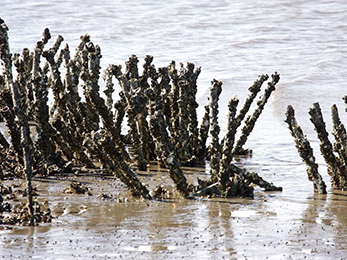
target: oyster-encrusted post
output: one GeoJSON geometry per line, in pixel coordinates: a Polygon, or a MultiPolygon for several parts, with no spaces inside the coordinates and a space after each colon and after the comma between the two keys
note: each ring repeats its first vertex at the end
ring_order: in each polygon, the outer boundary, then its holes
{"type": "Polygon", "coordinates": [[[7,31],[9,30],[7,26],[4,21],[0,17],[0,57],[3,62],[3,75],[2,75],[6,84],[6,87],[10,90],[12,86],[11,86],[13,82],[12,61],[12,55],[10,52],[10,50],[7,31]]]}
{"type": "Polygon", "coordinates": [[[313,182],[315,191],[316,189],[321,194],[325,194],[327,193],[326,189],[326,185],[318,171],[318,165],[315,161],[315,158],[313,154],[313,150],[309,142],[303,133],[302,129],[297,123],[294,110],[292,106],[288,106],[287,109],[285,122],[287,123],[290,131],[295,140],[297,151],[298,149],[299,154],[305,163],[306,162],[308,179],[313,182]]]}
{"type": "Polygon", "coordinates": [[[105,93],[106,97],[106,104],[109,110],[112,110],[113,106],[113,100],[112,95],[114,91],[114,85],[112,81],[112,78],[114,74],[115,66],[115,65],[110,64],[104,72],[103,77],[104,80],[106,84],[105,86],[106,88],[103,92],[105,93]]]}
{"type": "MultiPolygon", "coordinates": [[[[31,78],[33,62],[33,53],[30,53],[29,49],[25,48],[22,51],[23,68],[23,72],[25,76],[25,80],[27,81],[31,78]]],[[[33,94],[33,90],[31,84],[28,83],[26,84],[27,88],[27,93],[29,104],[28,102],[29,110],[29,114],[31,114],[33,109],[32,107],[33,99],[34,99],[33,94]]]]}
{"type": "Polygon", "coordinates": [[[126,162],[125,160],[119,159],[123,156],[119,153],[119,149],[115,145],[107,131],[103,130],[94,131],[85,139],[84,144],[89,150],[93,154],[98,158],[105,168],[109,170],[121,181],[130,189],[132,195],[137,196],[141,196],[147,199],[151,199],[148,189],[140,182],[133,171],[126,162]]]}
{"type": "Polygon", "coordinates": [[[108,133],[115,145],[121,155],[117,160],[122,160],[129,161],[129,155],[125,149],[124,143],[122,142],[118,129],[116,129],[113,119],[113,114],[108,108],[106,104],[104,99],[100,97],[99,92],[98,78],[99,78],[101,51],[98,45],[94,46],[92,43],[88,43],[87,50],[89,54],[89,60],[88,64],[84,63],[82,74],[82,79],[84,82],[84,95],[89,101],[92,109],[96,111],[101,118],[104,127],[108,133]]]}
{"type": "Polygon", "coordinates": [[[70,58],[70,53],[68,44],[66,45],[63,51],[63,56],[66,69],[65,83],[67,94],[67,104],[69,111],[73,116],[74,120],[77,125],[77,130],[81,133],[95,131],[99,129],[99,123],[98,116],[95,112],[92,107],[88,105],[88,100],[85,102],[80,102],[81,100],[78,90],[79,80],[83,67],[88,67],[88,52],[85,47],[90,41],[90,34],[85,35],[80,37],[81,40],[75,51],[75,55],[73,59],[70,58]]]}
{"type": "Polygon", "coordinates": [[[126,101],[122,95],[121,98],[114,103],[114,110],[115,108],[114,117],[114,121],[115,129],[117,132],[117,136],[121,137],[122,123],[124,119],[125,114],[125,110],[127,106],[126,101]]]}
{"type": "Polygon", "coordinates": [[[131,63],[134,67],[134,61],[135,57],[132,56],[129,60],[127,71],[127,74],[123,74],[121,70],[121,66],[115,66],[115,75],[118,80],[125,98],[127,105],[128,124],[130,128],[130,134],[133,147],[135,155],[135,160],[137,165],[140,170],[147,170],[147,163],[144,155],[143,148],[141,144],[139,128],[137,119],[141,112],[141,108],[143,110],[147,101],[138,85],[138,80],[135,78],[128,79],[127,75],[133,75],[136,77],[135,69],[131,68],[131,63]]]}
{"type": "Polygon", "coordinates": [[[174,182],[178,191],[180,191],[184,196],[188,196],[188,186],[187,181],[182,171],[181,166],[180,159],[176,150],[170,138],[167,130],[168,126],[163,114],[162,110],[162,106],[160,103],[160,99],[158,99],[158,91],[160,90],[158,82],[158,75],[153,66],[152,69],[149,69],[149,75],[151,79],[151,88],[146,90],[146,94],[150,100],[150,122],[149,126],[150,132],[154,139],[156,143],[156,149],[158,156],[165,165],[169,170],[170,177],[174,182]]]}
{"type": "Polygon", "coordinates": [[[73,129],[77,140],[82,143],[84,134],[98,128],[97,122],[89,124],[85,122],[89,120],[88,112],[84,113],[87,115],[83,116],[80,107],[82,107],[81,99],[78,92],[78,87],[80,72],[82,72],[78,68],[75,61],[71,60],[69,47],[67,43],[60,53],[64,61],[64,65],[66,69],[64,81],[64,94],[65,104],[68,116],[68,120],[67,120],[73,129]]]}
{"type": "Polygon", "coordinates": [[[30,132],[28,120],[28,115],[26,115],[27,105],[23,104],[26,103],[26,96],[24,96],[21,101],[22,105],[21,108],[21,112],[18,111],[18,115],[21,123],[22,135],[22,142],[24,153],[24,171],[26,176],[27,182],[28,199],[28,203],[30,215],[30,226],[34,226],[34,210],[33,206],[32,173],[32,169],[33,149],[31,145],[32,144],[32,140],[30,138],[30,132]]]}
{"type": "MultiPolygon", "coordinates": [[[[49,117],[48,96],[47,77],[41,74],[39,70],[40,66],[41,49],[35,48],[32,59],[33,64],[30,68],[34,68],[31,74],[31,88],[34,93],[33,99],[33,103],[31,108],[35,121],[37,125],[36,129],[38,136],[36,143],[39,149],[38,153],[39,152],[42,156],[42,160],[46,166],[46,168],[53,163],[55,157],[56,148],[55,144],[50,135],[52,126],[49,123],[49,117]]],[[[25,59],[23,57],[24,64],[25,68],[25,59]]]]}
{"type": "MultiPolygon", "coordinates": [[[[57,53],[59,49],[61,44],[64,40],[64,38],[60,35],[58,35],[58,36],[52,47],[52,51],[53,49],[54,53],[57,53]]],[[[59,55],[56,60],[56,64],[58,68],[60,66],[63,59],[63,50],[59,55]]],[[[45,64],[43,67],[43,74],[47,74],[49,70],[49,64],[47,60],[45,64]]],[[[49,30],[47,29],[44,30],[47,31],[49,34],[49,38],[51,38],[49,30]]],[[[43,49],[44,48],[40,49],[43,50],[43,49]]]]}
{"type": "Polygon", "coordinates": [[[49,112],[49,108],[47,104],[48,100],[48,86],[47,82],[48,80],[46,76],[42,74],[40,66],[42,51],[37,45],[33,52],[32,63],[32,77],[31,79],[33,87],[34,95],[33,111],[34,119],[38,127],[37,128],[38,138],[37,142],[41,152],[43,153],[43,157],[50,161],[49,157],[54,156],[55,158],[55,147],[54,143],[56,143],[62,151],[68,160],[73,160],[73,152],[69,146],[64,140],[61,135],[57,135],[57,130],[51,125],[50,121],[49,112]]]}
{"type": "MultiPolygon", "coordinates": [[[[86,41],[83,48],[79,52],[79,56],[76,60],[77,67],[82,71],[80,76],[83,81],[85,81],[85,78],[89,78],[93,82],[96,92],[98,92],[100,87],[99,87],[98,83],[100,72],[99,73],[100,67],[100,56],[95,52],[100,51],[99,46],[95,46],[91,41],[90,43],[89,35],[84,35],[86,36],[80,38],[82,39],[80,46],[82,46],[84,41],[86,41]],[[97,69],[96,72],[92,70],[97,69]],[[93,65],[93,68],[89,67],[93,65]]],[[[93,125],[92,129],[96,131],[99,129],[99,116],[97,111],[95,107],[90,105],[93,102],[84,94],[86,101],[83,104],[83,110],[81,105],[81,112],[85,113],[86,117],[86,123],[89,123],[93,125]]],[[[86,89],[87,84],[83,84],[84,92],[86,89]]]]}
{"type": "Polygon", "coordinates": [[[95,166],[92,161],[85,152],[80,140],[77,135],[76,124],[73,119],[69,113],[67,108],[66,95],[65,96],[66,89],[61,79],[60,73],[56,63],[54,59],[55,54],[55,50],[51,48],[48,50],[43,52],[42,56],[48,60],[49,66],[52,79],[52,84],[51,84],[54,96],[54,100],[57,110],[52,121],[53,126],[62,134],[75,154],[77,159],[88,167],[92,168],[96,167],[95,166]]]}
{"type": "MultiPolygon", "coordinates": [[[[280,75],[275,72],[275,74],[272,74],[272,81],[268,82],[268,86],[265,90],[264,94],[261,99],[257,102],[257,107],[253,114],[247,118],[245,122],[245,125],[242,129],[242,133],[237,142],[233,151],[234,154],[236,155],[245,153],[243,147],[247,140],[254,127],[257,120],[261,114],[271,94],[275,89],[275,87],[278,82],[280,78],[280,75]]],[[[262,82],[261,79],[260,82],[262,82]]]]}
{"type": "Polygon", "coordinates": [[[220,181],[220,185],[221,191],[225,191],[228,179],[229,179],[230,175],[230,169],[229,167],[233,158],[232,150],[234,145],[236,128],[235,116],[237,107],[239,101],[235,96],[234,98],[230,100],[228,105],[229,109],[227,129],[227,132],[224,139],[222,150],[222,157],[220,163],[220,171],[219,175],[220,181]]]}
{"type": "Polygon", "coordinates": [[[341,122],[339,117],[338,110],[336,105],[332,105],[331,111],[333,126],[332,134],[333,134],[335,138],[334,149],[339,155],[339,160],[341,164],[340,171],[339,179],[340,181],[340,188],[346,191],[347,187],[347,137],[346,130],[344,126],[341,122]]]}
{"type": "Polygon", "coordinates": [[[66,73],[65,82],[67,93],[67,106],[69,107],[69,111],[72,115],[77,125],[77,129],[81,136],[92,131],[97,131],[99,128],[99,116],[96,112],[94,108],[90,105],[90,101],[87,96],[85,102],[81,102],[81,98],[78,91],[79,85],[79,77],[84,78],[88,70],[88,50],[87,45],[90,41],[90,34],[85,35],[80,37],[81,41],[79,45],[76,49],[75,55],[73,59],[70,58],[70,53],[68,45],[64,48],[64,57],[66,69],[66,73]]]}
{"type": "Polygon", "coordinates": [[[180,91],[179,92],[178,78],[178,74],[177,70],[175,66],[175,61],[171,61],[171,62],[168,67],[168,72],[171,80],[171,84],[172,86],[170,96],[169,95],[171,110],[171,124],[169,127],[171,135],[174,138],[179,135],[178,131],[179,127],[179,107],[178,103],[179,99],[179,95],[180,91]]]}
{"type": "MultiPolygon", "coordinates": [[[[146,104],[138,118],[138,122],[141,135],[141,140],[143,144],[143,149],[145,158],[148,163],[151,160],[155,160],[156,156],[155,151],[155,143],[150,133],[149,127],[149,123],[147,119],[149,115],[149,99],[146,104]]],[[[171,122],[171,105],[169,97],[171,87],[169,83],[170,79],[168,74],[168,70],[164,68],[159,68],[159,76],[161,79],[159,84],[163,90],[161,96],[159,92],[157,98],[161,98],[161,102],[163,106],[166,121],[171,122]]],[[[151,64],[153,60],[153,56],[149,55],[146,55],[145,60],[143,67],[143,72],[141,76],[138,83],[140,87],[143,95],[145,91],[150,88],[148,81],[150,77],[149,75],[151,70],[155,70],[154,66],[151,64]]],[[[170,129],[171,123],[168,128],[170,129]]]]}
{"type": "Polygon", "coordinates": [[[36,142],[38,143],[39,151],[45,164],[48,165],[52,164],[54,160],[56,148],[54,143],[50,137],[49,132],[50,134],[49,117],[49,109],[47,104],[48,100],[48,93],[46,85],[46,80],[47,82],[46,76],[41,76],[43,77],[38,77],[32,80],[33,84],[34,96],[34,108],[33,112],[35,121],[37,124],[37,130],[38,138],[36,142]]]}
{"type": "Polygon", "coordinates": [[[137,79],[139,78],[137,62],[138,63],[139,61],[136,55],[131,55],[126,63],[126,69],[125,74],[128,80],[133,79],[137,79]]]}
{"type": "Polygon", "coordinates": [[[69,99],[69,103],[73,103],[70,105],[74,105],[74,109],[77,109],[78,105],[75,105],[79,103],[81,99],[78,92],[79,77],[81,72],[81,69],[77,66],[77,62],[76,61],[71,59],[70,53],[70,49],[68,44],[67,43],[62,51],[63,55],[64,65],[66,68],[65,76],[65,80],[64,82],[69,99]]]}
{"type": "Polygon", "coordinates": [[[20,164],[23,164],[23,151],[21,145],[21,131],[17,121],[14,106],[13,93],[11,93],[12,89],[13,82],[12,61],[12,54],[10,53],[10,49],[8,35],[8,28],[4,21],[0,17],[0,59],[2,60],[3,68],[3,73],[2,78],[4,82],[3,86],[6,86],[0,90],[0,95],[1,115],[6,119],[6,125],[9,129],[11,140],[11,144],[13,148],[16,152],[18,156],[18,160],[20,164]]]}
{"type": "MultiPolygon", "coordinates": [[[[266,181],[256,173],[254,172],[250,172],[245,169],[240,168],[233,164],[230,164],[229,167],[234,176],[240,176],[244,183],[243,184],[247,186],[245,187],[250,187],[250,184],[254,184],[259,186],[260,187],[265,189],[265,191],[282,191],[282,187],[276,186],[272,183],[270,183],[266,181]]],[[[232,187],[229,191],[229,193],[232,189],[232,187]]]]}
{"type": "Polygon", "coordinates": [[[33,60],[33,55],[28,48],[24,48],[22,51],[22,56],[24,64],[24,71],[29,74],[32,72],[33,60]]]}
{"type": "Polygon", "coordinates": [[[167,67],[163,67],[158,69],[158,74],[160,79],[159,86],[160,84],[161,94],[161,99],[163,112],[170,131],[172,130],[172,126],[171,107],[171,103],[170,99],[171,91],[170,79],[167,67]]]}
{"type": "Polygon", "coordinates": [[[269,78],[267,74],[263,74],[258,77],[258,78],[248,90],[250,92],[245,101],[242,107],[235,118],[235,127],[238,128],[241,124],[243,120],[248,112],[252,104],[258,93],[259,93],[264,82],[268,80],[268,78],[269,78]]]}
{"type": "MultiPolygon", "coordinates": [[[[129,99],[127,110],[128,120],[128,124],[131,130],[130,133],[132,144],[135,154],[135,160],[140,171],[141,170],[147,170],[147,163],[150,163],[146,159],[150,158],[144,154],[148,151],[144,151],[144,141],[142,137],[142,133],[144,125],[142,123],[143,121],[141,117],[141,113],[146,109],[147,99],[140,88],[136,88],[138,89],[132,91],[132,95],[129,99]]],[[[130,85],[137,85],[137,81],[131,80],[130,85]]]]}
{"type": "Polygon", "coordinates": [[[328,135],[329,135],[326,129],[325,124],[319,103],[314,103],[309,110],[310,118],[311,122],[314,124],[317,135],[320,142],[320,150],[327,164],[328,174],[330,175],[331,179],[332,186],[338,188],[340,187],[340,181],[339,179],[341,167],[341,163],[336,157],[333,150],[333,146],[329,140],[328,135]]]}
{"type": "Polygon", "coordinates": [[[190,145],[189,145],[192,149],[192,157],[196,158],[198,153],[199,139],[199,133],[197,115],[197,109],[199,105],[196,100],[197,88],[197,79],[201,72],[201,68],[199,67],[195,69],[195,65],[192,63],[188,62],[187,65],[187,76],[189,84],[187,91],[188,105],[188,111],[189,126],[188,124],[189,130],[189,137],[190,145]]]}
{"type": "Polygon", "coordinates": [[[188,127],[189,123],[188,108],[188,91],[189,85],[187,69],[181,63],[180,65],[181,67],[177,82],[179,91],[178,108],[178,121],[179,123],[177,133],[174,137],[175,142],[175,146],[178,152],[179,158],[182,163],[189,163],[193,158],[191,153],[192,149],[191,145],[189,141],[189,131],[188,127]]]}
{"type": "Polygon", "coordinates": [[[202,120],[199,133],[199,139],[197,153],[197,158],[200,160],[204,160],[206,156],[207,152],[206,146],[206,142],[207,140],[210,127],[210,109],[209,105],[206,105],[205,108],[205,112],[203,117],[202,120]]]}
{"type": "Polygon", "coordinates": [[[34,210],[33,203],[32,180],[33,151],[32,143],[33,145],[30,135],[29,121],[28,110],[28,105],[27,90],[25,84],[24,68],[24,64],[18,55],[14,63],[16,67],[17,73],[17,79],[13,82],[12,86],[12,90],[14,103],[14,109],[18,118],[21,131],[21,143],[23,151],[24,165],[24,170],[27,182],[28,202],[29,211],[30,215],[30,221],[29,225],[34,227],[34,210]]]}
{"type": "Polygon", "coordinates": [[[9,131],[10,136],[11,146],[16,153],[17,154],[17,158],[20,164],[23,164],[23,151],[22,149],[20,139],[21,141],[21,134],[20,127],[16,118],[11,91],[6,87],[0,91],[0,104],[1,108],[0,112],[1,114],[5,119],[5,124],[9,131]]]}
{"type": "Polygon", "coordinates": [[[155,111],[154,114],[151,114],[150,121],[150,130],[152,135],[157,143],[157,146],[161,153],[161,155],[166,166],[169,170],[170,177],[174,182],[178,191],[180,191],[184,196],[188,196],[188,186],[187,181],[183,173],[179,159],[178,155],[171,141],[167,132],[166,127],[167,126],[161,111],[155,111]]]}
{"type": "Polygon", "coordinates": [[[218,102],[222,89],[222,82],[214,79],[210,88],[209,101],[209,109],[210,125],[211,143],[209,147],[209,152],[211,172],[212,178],[217,177],[219,173],[221,154],[220,144],[219,139],[220,128],[218,124],[218,102]]]}

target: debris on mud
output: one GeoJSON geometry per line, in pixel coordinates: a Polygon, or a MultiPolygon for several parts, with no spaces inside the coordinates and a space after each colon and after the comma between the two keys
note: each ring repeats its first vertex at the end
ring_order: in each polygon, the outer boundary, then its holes
{"type": "Polygon", "coordinates": [[[64,192],[62,193],[71,194],[88,194],[86,195],[91,196],[93,195],[89,188],[82,184],[83,183],[77,182],[72,182],[74,183],[70,183],[70,185],[62,191],[64,192]]]}
{"type": "MultiPolygon", "coordinates": [[[[0,183],[0,225],[17,225],[21,226],[32,225],[31,223],[32,219],[28,203],[22,202],[18,200],[18,197],[23,196],[27,196],[26,189],[20,189],[20,185],[15,185],[7,186],[0,183]]],[[[38,201],[34,200],[33,205],[34,212],[33,219],[34,220],[33,225],[37,225],[40,223],[46,223],[51,222],[53,218],[50,208],[45,203],[41,204],[38,201]]],[[[33,193],[33,196],[37,196],[37,193],[33,193]]]]}

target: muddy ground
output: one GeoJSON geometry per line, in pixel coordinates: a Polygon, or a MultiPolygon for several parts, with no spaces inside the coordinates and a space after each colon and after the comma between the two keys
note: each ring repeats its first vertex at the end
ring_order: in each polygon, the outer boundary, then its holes
{"type": "MultiPolygon", "coordinates": [[[[130,197],[125,187],[112,176],[101,173],[83,173],[42,179],[36,178],[33,185],[37,187],[39,203],[47,200],[54,217],[52,223],[41,224],[37,227],[3,226],[0,232],[0,256],[5,259],[72,259],[193,259],[304,259],[346,259],[347,247],[347,192],[331,192],[327,195],[314,195],[304,198],[290,191],[264,193],[260,188],[256,188],[254,198],[203,198],[194,200],[184,199],[178,196],[172,190],[173,184],[164,170],[153,164],[148,172],[139,172],[139,178],[153,190],[158,185],[162,185],[170,191],[162,198],[150,201],[130,197]],[[91,192],[83,194],[70,194],[65,190],[72,183],[81,182],[91,192]]],[[[204,168],[189,169],[185,167],[185,172],[191,182],[208,177],[208,169],[204,168]]],[[[2,182],[7,185],[18,184],[20,180],[2,182]]],[[[272,173],[264,171],[263,175],[277,179],[272,173]]],[[[25,199],[19,196],[18,201],[25,199]]]]}

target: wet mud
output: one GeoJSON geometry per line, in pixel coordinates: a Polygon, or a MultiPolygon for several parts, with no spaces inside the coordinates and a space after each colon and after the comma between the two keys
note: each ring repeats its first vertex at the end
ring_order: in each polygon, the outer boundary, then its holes
{"type": "MultiPolygon", "coordinates": [[[[292,191],[274,192],[265,192],[259,188],[255,189],[254,198],[203,198],[191,200],[175,195],[173,182],[169,177],[166,170],[152,164],[147,171],[139,172],[139,179],[146,181],[152,190],[161,185],[168,192],[157,199],[151,200],[138,199],[130,196],[126,186],[111,176],[99,174],[93,176],[89,174],[69,175],[58,179],[53,177],[44,179],[35,178],[32,185],[37,188],[37,200],[42,203],[48,199],[53,218],[52,223],[42,224],[36,227],[11,226],[0,231],[0,256],[5,259],[26,259],[30,258],[51,259],[128,259],[228,259],[344,259],[347,252],[347,218],[345,214],[347,207],[347,192],[333,191],[323,195],[314,194],[305,198],[299,194],[293,196],[292,191]],[[65,189],[77,184],[87,188],[90,193],[69,193],[65,189]]],[[[184,171],[188,179],[193,178],[209,178],[205,168],[193,168],[185,167],[184,171]]],[[[3,181],[7,185],[17,183],[17,181],[3,181]]]]}

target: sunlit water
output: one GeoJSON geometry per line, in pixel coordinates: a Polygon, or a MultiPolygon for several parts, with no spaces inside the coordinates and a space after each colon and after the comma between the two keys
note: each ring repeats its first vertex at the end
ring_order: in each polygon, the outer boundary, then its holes
{"type": "MultiPolygon", "coordinates": [[[[311,141],[323,178],[329,183],[324,162],[319,153],[318,142],[307,112],[312,103],[319,101],[328,127],[331,131],[330,106],[337,104],[342,120],[347,123],[342,96],[346,95],[347,47],[347,5],[342,1],[288,1],[247,1],[150,1],[135,0],[125,1],[26,1],[2,0],[0,4],[0,16],[8,24],[12,52],[20,52],[23,47],[33,48],[44,28],[49,27],[54,39],[60,33],[73,50],[77,45],[80,36],[90,32],[94,43],[100,45],[103,56],[101,66],[105,69],[108,64],[123,64],[131,54],[136,54],[141,61],[148,54],[153,55],[156,67],[167,66],[171,60],[185,63],[189,61],[203,68],[198,83],[199,118],[203,113],[203,107],[207,102],[208,89],[213,78],[223,81],[219,118],[223,136],[226,125],[227,102],[237,94],[242,103],[247,94],[247,90],[259,74],[279,72],[281,76],[277,89],[269,101],[246,145],[253,150],[253,157],[241,162],[250,170],[254,170],[267,179],[284,188],[282,193],[265,194],[258,190],[254,200],[229,200],[221,202],[191,201],[176,201],[177,208],[168,203],[111,204],[83,197],[66,202],[91,204],[87,214],[69,214],[59,217],[52,225],[31,229],[25,228],[10,232],[1,231],[0,244],[0,255],[7,259],[9,255],[25,258],[78,257],[84,259],[106,257],[118,257],[148,259],[188,257],[207,258],[276,258],[304,258],[329,259],[345,258],[347,254],[346,193],[318,197],[314,194],[311,183],[307,181],[306,170],[295,148],[293,140],[284,122],[286,106],[290,104],[296,109],[297,120],[311,141]]],[[[64,184],[54,183],[56,190],[64,184]]]]}

